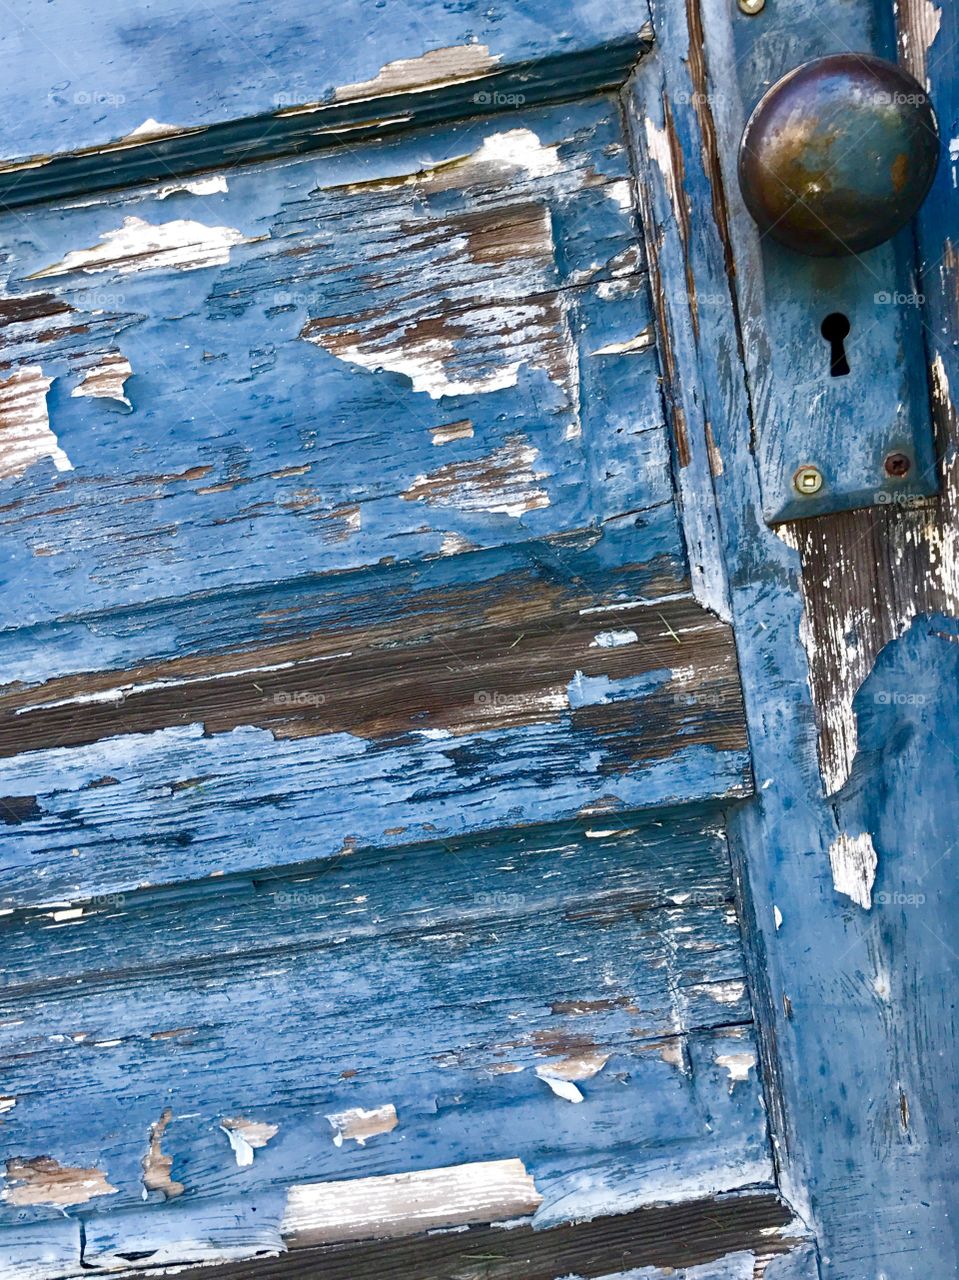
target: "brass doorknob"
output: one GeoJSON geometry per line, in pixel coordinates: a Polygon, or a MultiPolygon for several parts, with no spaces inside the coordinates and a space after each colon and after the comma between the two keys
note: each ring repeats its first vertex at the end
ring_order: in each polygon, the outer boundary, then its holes
{"type": "Polygon", "coordinates": [[[846,53],[815,59],[789,72],[767,91],[750,116],[740,143],[738,172],[744,201],[761,230],[790,248],[812,256],[836,256],[863,252],[888,240],[913,217],[931,187],[939,158],[940,146],[936,118],[925,91],[915,79],[896,65],[870,55],[846,53]]]}

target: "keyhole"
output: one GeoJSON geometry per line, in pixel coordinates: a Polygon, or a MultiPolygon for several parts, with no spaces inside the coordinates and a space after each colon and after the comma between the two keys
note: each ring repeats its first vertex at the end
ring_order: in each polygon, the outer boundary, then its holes
{"type": "Polygon", "coordinates": [[[830,371],[832,377],[849,375],[850,369],[846,355],[844,342],[850,331],[850,322],[844,313],[835,312],[826,316],[821,325],[822,336],[830,343],[830,371]]]}

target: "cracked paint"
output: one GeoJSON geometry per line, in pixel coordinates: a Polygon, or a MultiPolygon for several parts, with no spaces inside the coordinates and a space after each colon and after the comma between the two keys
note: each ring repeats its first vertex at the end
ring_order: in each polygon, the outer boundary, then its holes
{"type": "Polygon", "coordinates": [[[242,1117],[226,1117],[220,1123],[220,1127],[226,1136],[236,1157],[236,1162],[239,1167],[248,1167],[253,1164],[255,1150],[264,1148],[280,1129],[278,1125],[261,1122],[251,1121],[242,1117]]]}
{"type": "Polygon", "coordinates": [[[65,1207],[84,1203],[99,1196],[117,1193],[118,1188],[111,1185],[103,1172],[95,1167],[86,1168],[62,1165],[49,1155],[31,1158],[17,1157],[6,1160],[6,1178],[9,1185],[4,1188],[1,1198],[14,1206],[47,1205],[65,1207]]]}
{"type": "Polygon", "coordinates": [[[47,393],[54,379],[45,375],[39,366],[23,366],[0,383],[0,479],[20,477],[38,460],[49,458],[59,472],[73,470],[73,465],[58,440],[50,425],[47,404],[47,393]]]}
{"type": "Polygon", "coordinates": [[[391,1103],[373,1109],[353,1108],[337,1113],[326,1115],[327,1119],[334,1131],[333,1141],[335,1146],[341,1147],[346,1139],[354,1141],[361,1147],[372,1137],[390,1132],[396,1128],[399,1122],[395,1106],[391,1103]]]}
{"type": "Polygon", "coordinates": [[[224,226],[208,226],[199,222],[181,219],[159,224],[152,224],[136,216],[127,216],[119,228],[103,233],[98,244],[88,248],[70,251],[63,259],[33,274],[28,279],[55,277],[78,271],[90,274],[109,271],[124,275],[154,270],[190,271],[229,263],[231,247],[254,242],[235,228],[224,226]]]}
{"type": "Polygon", "coordinates": [[[838,892],[847,896],[865,910],[870,910],[872,903],[872,891],[877,871],[878,859],[870,833],[866,832],[855,836],[843,833],[829,846],[829,857],[834,888],[838,892]]]}

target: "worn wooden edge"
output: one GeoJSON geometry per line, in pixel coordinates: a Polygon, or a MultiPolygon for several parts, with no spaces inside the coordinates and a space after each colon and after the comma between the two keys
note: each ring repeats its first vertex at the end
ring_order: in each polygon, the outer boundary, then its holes
{"type": "Polygon", "coordinates": [[[515,110],[518,100],[527,107],[577,99],[621,86],[636,62],[652,44],[648,26],[630,37],[588,49],[478,72],[450,82],[423,85],[410,91],[347,100],[301,104],[246,118],[156,135],[131,135],[104,146],[55,155],[26,157],[0,166],[0,209],[12,209],[51,199],[93,194],[142,182],[295,155],[390,136],[416,128],[515,110]]]}
{"type": "MultiPolygon", "coordinates": [[[[650,1207],[630,1213],[534,1231],[527,1221],[499,1226],[454,1227],[445,1231],[357,1243],[291,1249],[285,1254],[211,1266],[176,1268],[178,1280],[313,1280],[358,1280],[362,1277],[402,1280],[474,1280],[554,1280],[559,1276],[597,1277],[644,1266],[682,1268],[712,1261],[734,1252],[753,1251],[769,1258],[788,1254],[801,1241],[793,1233],[793,1212],[773,1189],[759,1188],[753,1191],[650,1207]]],[[[114,1273],[126,1276],[144,1275],[143,1270],[114,1273]]],[[[147,1275],[171,1274],[151,1268],[147,1275]]]]}
{"type": "MultiPolygon", "coordinates": [[[[635,158],[636,191],[646,246],[666,421],[670,424],[674,475],[695,598],[725,621],[730,619],[729,591],[721,542],[714,484],[723,462],[715,448],[697,368],[699,325],[696,285],[688,265],[691,207],[683,187],[682,155],[677,134],[677,117],[665,86],[667,52],[657,47],[635,70],[621,96],[624,125],[635,158]],[[686,291],[667,286],[667,281],[685,280],[686,291]]],[[[691,79],[702,58],[689,55],[691,95],[703,93],[702,79],[691,79]]],[[[678,123],[686,129],[696,129],[697,117],[680,109],[678,123]]]]}

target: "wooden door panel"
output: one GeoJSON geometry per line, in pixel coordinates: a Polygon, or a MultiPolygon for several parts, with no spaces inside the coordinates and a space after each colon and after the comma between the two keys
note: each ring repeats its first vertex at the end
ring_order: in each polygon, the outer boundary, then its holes
{"type": "Polygon", "coordinates": [[[0,376],[0,433],[4,442],[2,536],[8,616],[20,623],[162,598],[443,554],[589,527],[670,501],[668,455],[648,294],[630,196],[629,165],[615,102],[603,99],[573,107],[551,108],[309,159],[243,168],[222,178],[175,182],[10,214],[0,227],[8,250],[0,376]]]}
{"type": "MultiPolygon", "coordinates": [[[[9,942],[13,980],[4,999],[0,1049],[6,1088],[18,1101],[3,1125],[9,1149],[51,1151],[64,1169],[101,1169],[111,1214],[141,1209],[146,1137],[172,1107],[158,1142],[195,1214],[204,1198],[260,1197],[305,1180],[333,1181],[519,1157],[536,1187],[538,1226],[656,1201],[725,1191],[772,1179],[741,943],[721,815],[703,811],[611,830],[607,817],[575,828],[382,854],[351,854],[296,869],[99,898],[84,908],[27,913],[9,942]],[[235,1159],[223,1125],[264,1125],[252,1162],[235,1159]]],[[[49,1216],[38,1172],[28,1164],[8,1166],[6,1221],[49,1216]]],[[[153,1208],[129,1221],[127,1247],[138,1232],[141,1249],[169,1227],[153,1208]]]]}
{"type": "Polygon", "coordinates": [[[641,246],[629,202],[629,169],[616,102],[603,98],[363,147],[238,171],[210,189],[139,188],[9,215],[6,436],[8,465],[6,521],[8,627],[0,641],[5,683],[0,706],[0,796],[5,797],[6,901],[11,906],[80,899],[197,877],[513,825],[747,793],[751,782],[730,629],[692,600],[675,505],[641,246]],[[117,381],[118,361],[138,371],[117,381]]]}
{"type": "Polygon", "coordinates": [[[207,1262],[520,1217],[541,1233],[622,1213],[646,1265],[712,1264],[741,1247],[756,1270],[798,1243],[776,1185],[723,808],[753,791],[733,634],[699,597],[717,566],[690,560],[672,473],[685,444],[667,425],[660,377],[672,358],[656,329],[621,103],[604,78],[646,39],[610,28],[611,44],[585,49],[578,18],[564,55],[581,79],[563,85],[552,62],[504,61],[518,88],[509,111],[476,95],[477,64],[443,82],[387,84],[333,106],[225,122],[199,107],[196,128],[138,137],[0,173],[5,282],[0,307],[0,546],[6,610],[0,637],[0,892],[12,978],[0,1017],[4,1175],[0,1225],[13,1265],[29,1276],[207,1262]]]}

